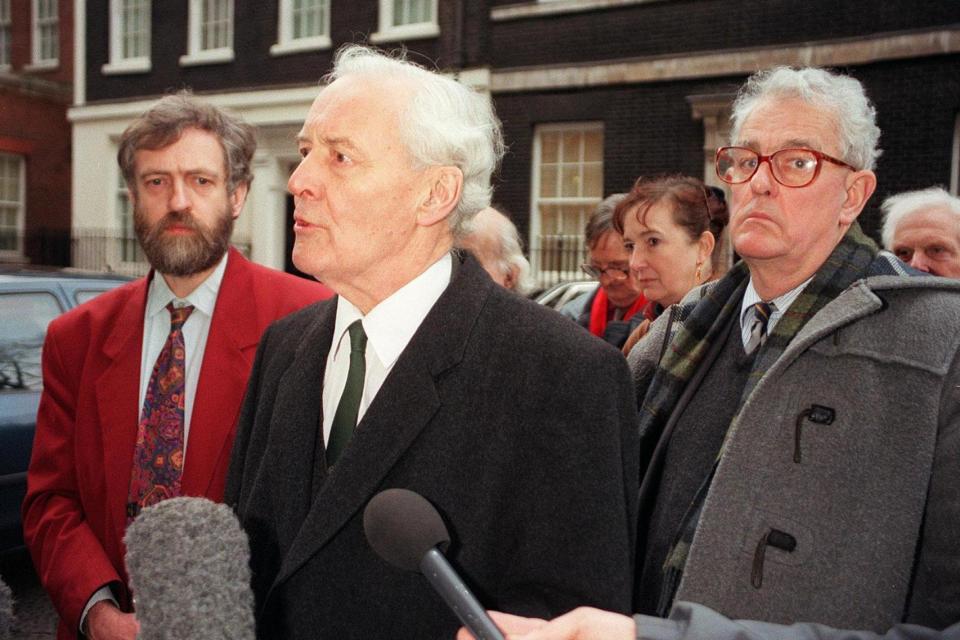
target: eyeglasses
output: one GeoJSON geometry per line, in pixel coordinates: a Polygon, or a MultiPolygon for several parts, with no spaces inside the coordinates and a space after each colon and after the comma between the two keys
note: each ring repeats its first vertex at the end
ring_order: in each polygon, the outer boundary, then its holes
{"type": "Polygon", "coordinates": [[[812,183],[818,176],[822,166],[822,161],[826,161],[855,171],[855,168],[847,163],[817,151],[804,148],[788,148],[779,150],[769,155],[764,155],[744,147],[722,147],[717,151],[715,165],[718,178],[730,184],[739,184],[749,181],[756,173],[764,160],[769,163],[773,177],[779,183],[788,187],[803,187],[812,183]]]}
{"type": "Polygon", "coordinates": [[[625,267],[609,266],[601,269],[590,264],[582,264],[581,268],[583,272],[591,277],[599,280],[601,276],[605,274],[613,280],[617,281],[626,279],[629,275],[629,267],[625,267]]]}

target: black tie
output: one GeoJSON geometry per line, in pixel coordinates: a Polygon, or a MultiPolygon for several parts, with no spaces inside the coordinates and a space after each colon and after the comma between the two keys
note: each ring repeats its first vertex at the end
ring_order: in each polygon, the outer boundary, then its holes
{"type": "Polygon", "coordinates": [[[326,457],[328,466],[332,466],[340,455],[351,437],[357,422],[357,418],[364,387],[365,371],[365,350],[367,339],[361,321],[357,320],[348,327],[351,345],[349,369],[345,386],[333,419],[329,440],[326,450],[326,457]]]}

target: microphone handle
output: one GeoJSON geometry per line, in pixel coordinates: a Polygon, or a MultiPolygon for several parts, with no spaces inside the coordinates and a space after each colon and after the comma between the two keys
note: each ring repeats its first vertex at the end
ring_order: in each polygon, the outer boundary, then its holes
{"type": "Polygon", "coordinates": [[[439,550],[434,546],[423,557],[420,563],[420,569],[437,592],[477,640],[505,640],[502,633],[464,582],[439,550]]]}

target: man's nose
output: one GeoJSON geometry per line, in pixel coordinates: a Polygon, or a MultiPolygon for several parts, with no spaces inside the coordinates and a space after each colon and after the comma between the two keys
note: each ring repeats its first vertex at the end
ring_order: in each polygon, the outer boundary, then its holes
{"type": "Polygon", "coordinates": [[[175,179],[172,182],[172,187],[170,195],[169,208],[172,211],[188,211],[191,207],[191,202],[186,188],[186,184],[183,180],[175,179]]]}
{"type": "Polygon", "coordinates": [[[930,265],[923,251],[915,251],[913,254],[909,263],[911,267],[921,271],[929,273],[930,271],[930,265]]]}
{"type": "Polygon", "coordinates": [[[756,193],[769,193],[776,189],[778,183],[773,176],[771,161],[765,158],[759,165],[755,173],[750,179],[750,187],[756,193]]]}
{"type": "Polygon", "coordinates": [[[301,159],[301,161],[295,168],[288,180],[287,188],[290,193],[297,197],[315,197],[319,191],[317,176],[315,171],[311,171],[309,155],[301,159]]]}

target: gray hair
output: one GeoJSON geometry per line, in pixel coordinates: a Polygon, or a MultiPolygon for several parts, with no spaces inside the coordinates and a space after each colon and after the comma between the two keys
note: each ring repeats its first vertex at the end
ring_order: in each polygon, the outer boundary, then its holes
{"type": "Polygon", "coordinates": [[[456,166],[463,174],[462,194],[459,202],[450,215],[450,226],[455,238],[460,236],[465,222],[490,203],[492,191],[491,176],[505,153],[500,121],[495,114],[490,96],[478,92],[454,79],[426,69],[407,60],[404,52],[385,53],[361,45],[347,45],[338,49],[332,71],[323,79],[327,85],[339,78],[352,75],[372,75],[406,80],[413,89],[412,97],[401,113],[402,123],[400,133],[409,152],[419,166],[456,166]]]}
{"type": "Polygon", "coordinates": [[[944,189],[940,187],[931,187],[926,189],[904,192],[888,197],[881,206],[883,213],[882,241],[885,249],[892,250],[894,237],[898,225],[908,216],[920,210],[932,208],[945,209],[955,217],[960,225],[960,198],[950,194],[944,189]]]}
{"type": "Polygon", "coordinates": [[[619,234],[615,227],[614,220],[614,215],[617,205],[628,195],[625,193],[617,193],[609,196],[599,203],[594,212],[589,218],[585,227],[585,241],[588,248],[594,248],[602,236],[609,231],[613,231],[619,234]]]}
{"type": "MultiPolygon", "coordinates": [[[[522,240],[516,227],[508,216],[492,207],[481,210],[491,212],[491,221],[497,244],[497,255],[495,265],[498,271],[503,275],[516,272],[514,290],[521,295],[526,295],[534,289],[535,284],[531,274],[531,267],[522,250],[522,240]]],[[[478,224],[479,220],[475,217],[464,225],[463,241],[470,235],[476,233],[484,233],[478,224]]]]}
{"type": "Polygon", "coordinates": [[[254,127],[210,104],[197,99],[185,90],[163,98],[129,125],[121,136],[117,157],[125,182],[131,190],[136,191],[135,154],[141,149],[154,150],[162,149],[178,141],[185,130],[193,128],[208,132],[216,137],[223,151],[228,193],[233,194],[239,185],[248,185],[252,181],[251,162],[257,145],[254,127]]]}
{"type": "Polygon", "coordinates": [[[863,85],[854,78],[817,68],[802,68],[776,67],[753,74],[741,88],[732,108],[731,139],[734,145],[739,138],[741,126],[753,110],[763,101],[769,98],[797,98],[813,106],[829,111],[835,119],[839,134],[840,158],[857,169],[873,170],[876,158],[883,152],[877,147],[881,131],[876,124],[876,111],[866,95],[863,85]]]}

